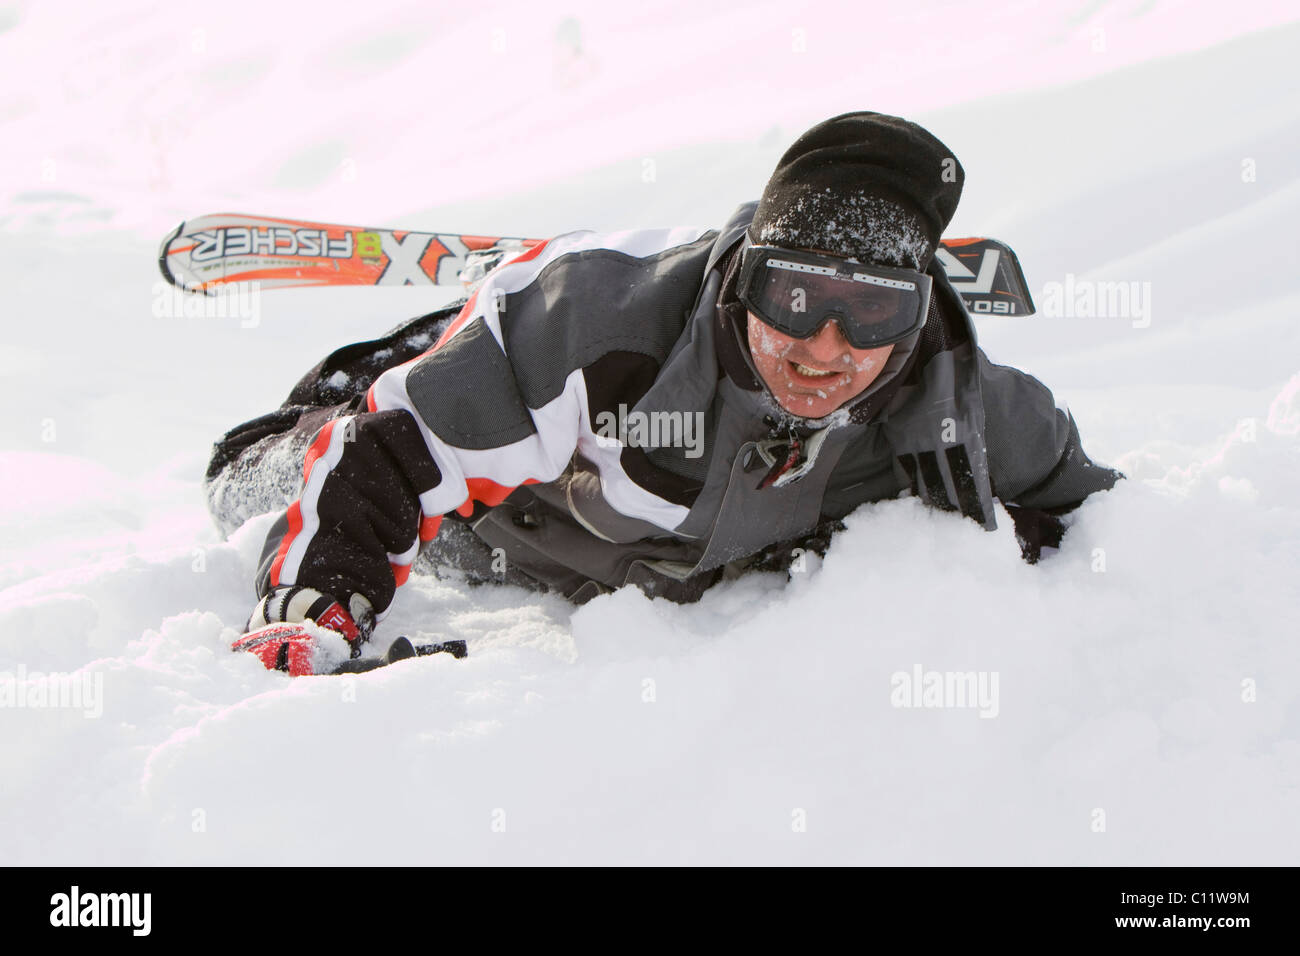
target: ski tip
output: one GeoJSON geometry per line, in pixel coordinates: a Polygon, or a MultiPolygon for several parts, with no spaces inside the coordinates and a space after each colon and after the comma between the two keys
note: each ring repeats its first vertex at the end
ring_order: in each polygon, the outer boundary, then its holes
{"type": "Polygon", "coordinates": [[[417,656],[417,651],[406,636],[399,636],[389,648],[384,657],[384,663],[389,664],[417,656]]]}
{"type": "Polygon", "coordinates": [[[163,277],[168,283],[174,286],[178,286],[177,280],[171,271],[167,261],[171,245],[181,234],[186,223],[183,221],[164,238],[161,244],[158,261],[159,267],[163,277]]]}

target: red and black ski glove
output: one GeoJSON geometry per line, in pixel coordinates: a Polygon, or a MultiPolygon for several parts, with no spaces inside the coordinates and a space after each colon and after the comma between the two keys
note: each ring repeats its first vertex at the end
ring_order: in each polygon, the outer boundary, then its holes
{"type": "Polygon", "coordinates": [[[330,595],[302,586],[286,586],[274,590],[257,605],[246,627],[246,633],[232,643],[232,650],[250,652],[259,658],[267,668],[286,672],[291,676],[304,676],[331,672],[345,657],[359,657],[361,644],[368,638],[374,622],[370,603],[360,595],[353,595],[347,610],[330,595]],[[333,635],[341,636],[347,644],[347,653],[329,647],[333,635]]]}

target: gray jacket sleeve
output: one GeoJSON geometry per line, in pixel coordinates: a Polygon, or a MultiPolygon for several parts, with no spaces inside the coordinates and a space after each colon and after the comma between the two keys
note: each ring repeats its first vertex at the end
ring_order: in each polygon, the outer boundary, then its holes
{"type": "Polygon", "coordinates": [[[1119,472],[1092,462],[1082,448],[1078,431],[1072,416],[1058,408],[1050,390],[1035,378],[1015,368],[993,364],[981,350],[977,351],[985,418],[985,435],[993,494],[1006,505],[1059,514],[1077,507],[1089,494],[1111,488],[1122,476],[1119,472]]]}

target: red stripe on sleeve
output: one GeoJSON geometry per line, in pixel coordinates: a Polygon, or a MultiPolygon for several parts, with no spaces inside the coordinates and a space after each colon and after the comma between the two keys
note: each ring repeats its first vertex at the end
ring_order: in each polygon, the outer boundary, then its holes
{"type": "MultiPolygon", "coordinates": [[[[439,338],[429,352],[435,351],[440,347],[465,325],[473,314],[476,306],[478,291],[476,289],[458,315],[439,338]]],[[[550,241],[546,240],[540,242],[514,258],[497,266],[497,268],[529,261],[537,257],[550,241]]]]}
{"type": "MultiPolygon", "coordinates": [[[[270,583],[273,588],[279,586],[282,567],[288,551],[293,541],[302,530],[301,497],[289,506],[286,514],[288,529],[279,546],[270,570],[270,583]]],[[[309,476],[312,465],[322,456],[329,447],[330,439],[335,422],[331,421],[324,426],[308,450],[304,462],[304,486],[309,476]]]]}
{"type": "Polygon", "coordinates": [[[537,257],[548,244],[550,240],[549,239],[540,242],[527,250],[527,251],[501,265],[510,265],[529,261],[537,257]]]}
{"type": "Polygon", "coordinates": [[[325,424],[309,448],[304,461],[304,482],[308,479],[312,465],[326,452],[329,446],[333,429],[336,422],[332,421],[325,424]]]}
{"type": "Polygon", "coordinates": [[[419,531],[419,537],[422,542],[432,541],[439,530],[443,518],[440,514],[435,516],[423,516],[421,520],[419,531]]]}
{"type": "Polygon", "coordinates": [[[279,587],[281,569],[291,542],[301,530],[302,526],[300,507],[300,502],[296,501],[289,506],[287,513],[288,529],[280,544],[270,570],[270,583],[272,588],[279,587]]]}
{"type": "Polygon", "coordinates": [[[477,299],[477,289],[467,301],[455,319],[451,322],[431,348],[424,353],[421,357],[437,350],[454,334],[465,325],[473,314],[477,299]]]}
{"type": "MultiPolygon", "coordinates": [[[[465,517],[472,515],[475,501],[481,502],[489,507],[494,507],[506,499],[518,486],[503,486],[489,479],[479,478],[467,478],[466,482],[468,493],[466,500],[456,509],[459,514],[465,517]]],[[[529,478],[524,481],[524,485],[537,483],[536,479],[529,478]]]]}

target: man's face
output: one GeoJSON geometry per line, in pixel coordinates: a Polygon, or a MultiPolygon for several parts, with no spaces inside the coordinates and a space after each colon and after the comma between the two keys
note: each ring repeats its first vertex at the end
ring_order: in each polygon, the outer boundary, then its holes
{"type": "Polygon", "coordinates": [[[749,347],[756,367],[775,399],[784,409],[800,417],[821,418],[858,396],[879,376],[894,348],[893,344],[873,349],[855,349],[844,337],[837,322],[828,319],[812,337],[797,340],[776,330],[751,313],[747,313],[749,347]]]}

